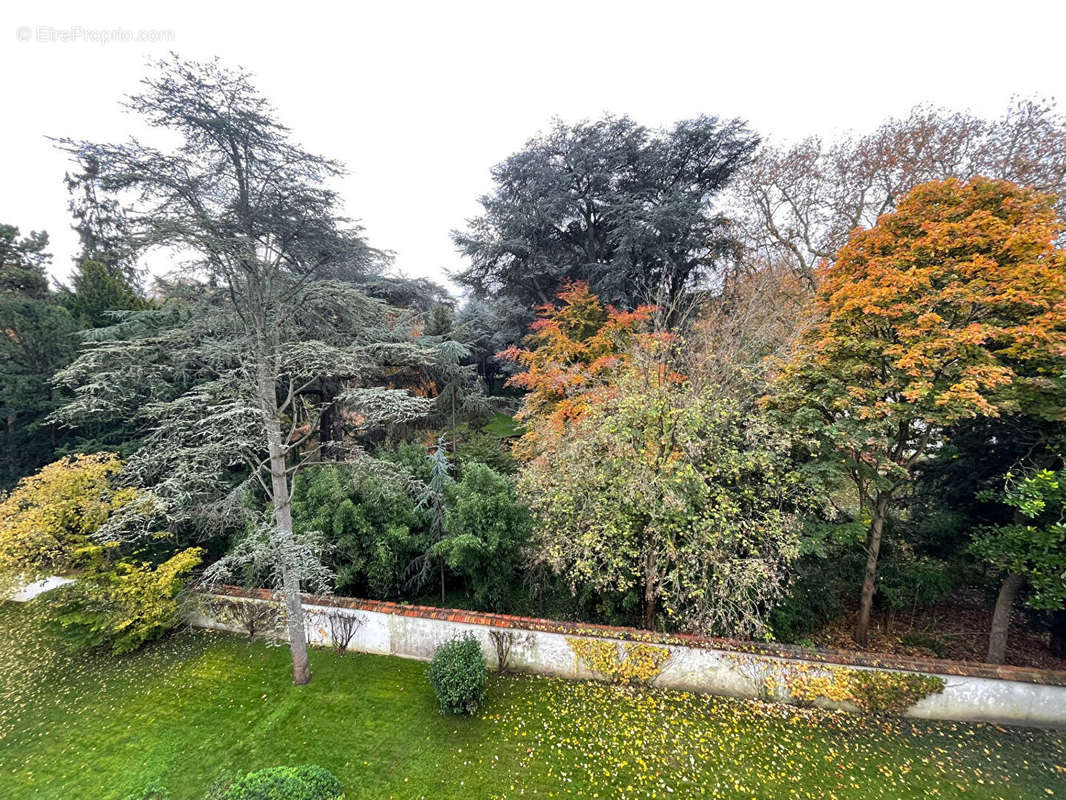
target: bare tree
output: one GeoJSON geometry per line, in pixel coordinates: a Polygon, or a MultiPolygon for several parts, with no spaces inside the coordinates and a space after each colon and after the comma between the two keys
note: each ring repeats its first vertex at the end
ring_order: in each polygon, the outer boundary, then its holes
{"type": "Polygon", "coordinates": [[[338,653],[346,651],[354,636],[362,626],[364,620],[352,613],[347,613],[340,609],[332,609],[324,615],[327,623],[331,644],[338,653]]]}
{"type": "Polygon", "coordinates": [[[764,393],[767,378],[776,363],[787,355],[793,343],[811,321],[809,285],[786,265],[779,262],[748,272],[739,272],[729,277],[720,293],[706,300],[698,317],[693,320],[686,334],[682,369],[694,387],[711,389],[749,405],[764,393]]]}
{"type": "Polygon", "coordinates": [[[832,259],[854,228],[871,228],[881,215],[894,209],[901,198],[919,183],[953,177],[966,180],[977,175],[1005,179],[1059,195],[1062,210],[1066,210],[1066,122],[1053,103],[1016,98],[1001,118],[994,121],[930,106],[918,106],[905,119],[890,119],[869,134],[828,143],[812,137],[788,147],[766,145],[737,181],[734,198],[740,207],[745,243],[756,261],[784,261],[813,284],[815,267],[822,259],[832,259]]]}
{"type": "Polygon", "coordinates": [[[511,630],[489,629],[489,637],[497,657],[497,671],[503,673],[509,671],[514,650],[519,647],[528,646],[532,639],[532,633],[521,633],[511,630]]]}

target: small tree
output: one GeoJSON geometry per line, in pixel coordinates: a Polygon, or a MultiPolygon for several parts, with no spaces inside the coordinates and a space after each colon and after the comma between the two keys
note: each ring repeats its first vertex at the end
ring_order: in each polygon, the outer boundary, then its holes
{"type": "Polygon", "coordinates": [[[999,499],[1017,512],[1015,524],[984,528],[974,540],[973,549],[1000,577],[1002,581],[992,620],[987,661],[991,663],[1004,663],[1011,613],[1016,592],[1027,581],[1033,588],[1027,603],[1036,609],[1062,610],[1066,598],[1066,470],[1053,471],[1042,469],[1017,477],[1008,473],[1006,489],[999,499]]]}
{"type": "MultiPolygon", "coordinates": [[[[411,476],[403,466],[378,459],[363,458],[356,463],[322,463],[309,466],[298,474],[294,485],[293,510],[295,530],[303,536],[319,530],[327,537],[329,548],[324,554],[325,562],[334,573],[337,593],[386,599],[398,597],[403,586],[405,571],[414,555],[424,549],[421,513],[417,510],[415,494],[421,483],[411,476]]],[[[424,449],[418,446],[418,457],[424,460],[424,449]]]]}
{"type": "Polygon", "coordinates": [[[584,282],[566,285],[558,294],[559,304],[539,307],[524,349],[512,346],[498,354],[498,358],[512,362],[524,369],[508,380],[507,384],[527,390],[521,409],[515,418],[530,425],[524,437],[523,452],[532,456],[543,424],[558,429],[583,414],[591,393],[606,382],[626,361],[628,349],[639,329],[651,319],[654,307],[642,306],[631,312],[623,312],[603,304],[584,282]]]}
{"type": "Polygon", "coordinates": [[[1066,254],[1053,245],[1060,230],[1052,197],[1002,181],[977,179],[965,184],[955,180],[922,184],[870,230],[856,232],[834,261],[821,264],[815,304],[822,318],[805,332],[774,388],[770,403],[789,415],[792,424],[809,434],[813,454],[843,468],[855,483],[862,508],[869,520],[866,542],[867,560],[855,639],[865,645],[876,586],[878,558],[886,519],[914,479],[915,467],[939,446],[945,428],[959,421],[1036,403],[1046,379],[1066,349],[1066,254]]]}
{"type": "Polygon", "coordinates": [[[265,635],[272,641],[283,634],[286,628],[283,607],[279,602],[208,595],[200,595],[199,600],[200,612],[205,616],[225,625],[233,625],[242,628],[251,640],[258,634],[265,635]]]}
{"type": "Polygon", "coordinates": [[[20,582],[65,571],[78,571],[78,580],[62,592],[53,604],[56,621],[75,645],[92,647],[108,645],[117,653],[131,650],[178,623],[179,600],[190,573],[200,562],[203,550],[191,547],[154,563],[148,562],[167,535],[155,530],[150,537],[153,553],[127,549],[111,535],[126,514],[150,521],[156,507],[151,497],[138,489],[116,487],[115,479],[124,464],[112,453],[66,457],[21,480],[14,492],[0,503],[0,596],[20,582]]]}
{"type": "Polygon", "coordinates": [[[655,628],[662,610],[672,625],[709,633],[742,636],[766,636],[765,615],[785,589],[787,566],[798,554],[800,524],[795,512],[807,502],[807,489],[790,463],[787,438],[765,418],[708,389],[697,390],[671,372],[654,353],[640,358],[566,431],[546,440],[541,453],[523,469],[518,484],[536,519],[533,541],[533,560],[564,576],[572,590],[588,585],[598,589],[640,593],[645,628],[655,628]]]}
{"type": "Polygon", "coordinates": [[[362,626],[364,620],[352,613],[346,613],[339,609],[331,609],[325,616],[328,627],[331,644],[337,652],[345,652],[355,635],[362,626]]]}
{"type": "Polygon", "coordinates": [[[429,538],[425,551],[414,559],[408,567],[408,571],[411,576],[408,581],[409,585],[419,587],[427,585],[436,568],[439,573],[441,604],[446,602],[445,570],[446,560],[441,546],[446,535],[446,509],[448,497],[448,488],[454,482],[450,474],[451,466],[448,460],[444,436],[438,438],[436,450],[429,456],[431,468],[429,480],[423,488],[418,497],[418,507],[426,512],[429,518],[429,538]]]}
{"type": "Polygon", "coordinates": [[[489,630],[489,638],[497,657],[497,671],[502,674],[510,671],[512,664],[512,659],[516,648],[528,646],[532,643],[534,638],[532,633],[522,633],[512,630],[498,629],[494,628],[489,630]]]}

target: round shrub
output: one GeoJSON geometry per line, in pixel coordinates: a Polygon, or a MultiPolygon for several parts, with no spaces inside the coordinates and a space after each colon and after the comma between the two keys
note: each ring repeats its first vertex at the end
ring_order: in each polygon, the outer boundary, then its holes
{"type": "Polygon", "coordinates": [[[488,674],[479,642],[472,635],[468,634],[441,645],[436,650],[429,669],[429,677],[439,702],[442,714],[452,714],[473,713],[485,697],[488,674]]]}
{"type": "Polygon", "coordinates": [[[224,796],[226,800],[337,800],[341,797],[342,789],[339,780],[324,768],[314,765],[302,765],[294,767],[273,767],[252,772],[232,784],[224,796]]]}

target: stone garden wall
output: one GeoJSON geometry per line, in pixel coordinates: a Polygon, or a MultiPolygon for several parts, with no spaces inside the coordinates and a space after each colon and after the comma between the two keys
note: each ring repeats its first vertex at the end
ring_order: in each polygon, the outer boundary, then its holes
{"type": "MultiPolygon", "coordinates": [[[[348,650],[429,661],[438,645],[468,631],[480,641],[489,667],[497,667],[497,644],[510,643],[510,667],[515,670],[574,679],[603,679],[607,673],[632,679],[643,679],[655,686],[745,698],[809,702],[816,705],[853,710],[870,708],[870,691],[856,696],[855,686],[872,686],[879,703],[897,703],[897,710],[910,717],[1066,728],[1066,672],[885,656],[679,635],[662,635],[639,630],[324,596],[305,596],[305,607],[311,643],[331,645],[330,614],[359,619],[348,650]]],[[[228,588],[216,595],[200,595],[189,620],[195,626],[235,631],[242,627],[218,608],[247,603],[256,607],[275,605],[269,592],[228,588]]]]}

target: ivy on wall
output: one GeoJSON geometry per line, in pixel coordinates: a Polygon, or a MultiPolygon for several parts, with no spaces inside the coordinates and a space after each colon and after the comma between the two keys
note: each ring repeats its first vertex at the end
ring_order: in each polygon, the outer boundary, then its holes
{"type": "Polygon", "coordinates": [[[942,692],[947,684],[942,677],[904,671],[850,668],[821,663],[785,662],[745,654],[730,653],[724,656],[734,669],[752,682],[760,698],[769,702],[784,701],[807,707],[821,698],[836,703],[849,703],[865,713],[902,714],[923,698],[942,692]]]}
{"type": "MultiPolygon", "coordinates": [[[[780,681],[791,701],[803,705],[809,705],[822,698],[838,703],[849,702],[865,713],[902,714],[924,697],[941,693],[945,685],[943,678],[914,673],[878,670],[862,670],[821,665],[817,667],[790,667],[780,675],[780,681]]],[[[770,690],[776,686],[774,679],[769,677],[770,690]]]]}
{"type": "Polygon", "coordinates": [[[661,673],[664,666],[671,656],[668,647],[636,643],[625,643],[624,648],[624,656],[620,651],[618,643],[604,640],[567,637],[567,643],[576,656],[590,670],[614,682],[634,685],[648,683],[661,673]]]}

